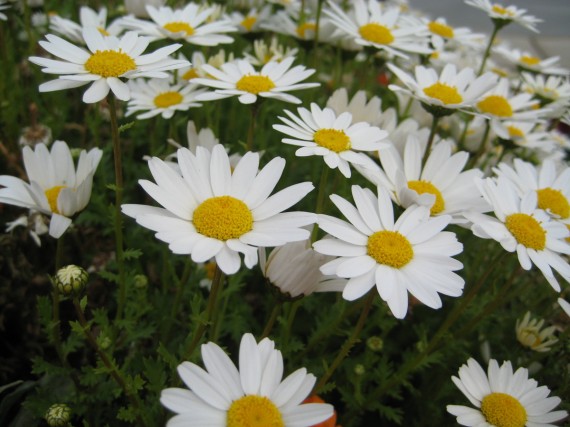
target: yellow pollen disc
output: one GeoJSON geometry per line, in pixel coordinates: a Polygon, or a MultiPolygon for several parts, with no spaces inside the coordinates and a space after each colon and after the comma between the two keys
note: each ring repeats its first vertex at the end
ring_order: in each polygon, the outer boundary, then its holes
{"type": "Polygon", "coordinates": [[[346,135],[344,131],[335,129],[321,129],[314,133],[313,138],[317,144],[334,152],[339,153],[343,151],[350,150],[351,146],[350,138],[346,135]]]}
{"type": "Polygon", "coordinates": [[[489,70],[501,77],[508,77],[508,73],[506,71],[496,67],[494,67],[489,70]]]}
{"type": "Polygon", "coordinates": [[[431,54],[430,55],[430,59],[435,60],[439,58],[440,54],[439,52],[435,51],[431,54]]]}
{"type": "Polygon", "coordinates": [[[47,190],[45,190],[45,194],[52,212],[57,214],[61,213],[58,210],[57,205],[57,201],[60,191],[64,188],[66,188],[66,186],[55,186],[47,190]]]}
{"type": "Polygon", "coordinates": [[[439,82],[437,82],[430,86],[423,89],[424,93],[428,96],[439,100],[445,104],[458,104],[463,101],[462,97],[459,93],[456,88],[439,82]]]}
{"type": "Polygon", "coordinates": [[[265,397],[254,395],[247,395],[234,401],[231,405],[227,413],[226,424],[227,427],[285,427],[280,411],[272,401],[265,397]]]}
{"type": "Polygon", "coordinates": [[[231,196],[219,196],[210,198],[201,203],[194,211],[192,221],[198,233],[216,239],[224,241],[238,238],[252,229],[253,219],[251,212],[245,203],[231,196]]]}
{"type": "Polygon", "coordinates": [[[511,138],[524,137],[524,132],[520,129],[516,127],[511,125],[512,126],[507,126],[507,129],[511,138]]]}
{"type": "Polygon", "coordinates": [[[194,28],[187,23],[185,22],[178,22],[174,21],[176,22],[171,22],[164,25],[163,28],[173,33],[178,33],[183,32],[187,36],[191,36],[195,33],[194,28]]]}
{"type": "Polygon", "coordinates": [[[441,212],[445,209],[445,202],[443,198],[441,193],[434,185],[427,181],[420,180],[418,181],[408,181],[408,188],[415,191],[420,195],[426,193],[431,194],[435,196],[435,201],[433,205],[430,210],[431,215],[435,215],[441,212]]]}
{"type": "Polygon", "coordinates": [[[433,33],[441,36],[445,38],[453,38],[454,36],[454,31],[452,27],[442,23],[434,21],[433,21],[428,24],[428,26],[429,30],[433,33]]]}
{"type": "Polygon", "coordinates": [[[524,345],[533,349],[539,346],[542,342],[538,332],[531,328],[526,328],[521,331],[519,341],[524,345]]]}
{"type": "Polygon", "coordinates": [[[97,27],[97,29],[101,34],[105,36],[109,36],[110,34],[105,28],[101,27],[97,27]]]}
{"type": "Polygon", "coordinates": [[[129,71],[136,69],[136,63],[129,55],[121,51],[107,50],[103,51],[97,50],[86,62],[84,66],[86,70],[93,74],[101,76],[105,78],[112,77],[119,77],[129,71]]]}
{"type": "Polygon", "coordinates": [[[180,104],[183,100],[183,96],[179,93],[175,91],[171,91],[167,92],[161,93],[154,98],[154,103],[157,108],[166,108],[175,105],[180,104]]]}
{"type": "Polygon", "coordinates": [[[495,95],[491,95],[486,97],[481,101],[477,105],[478,109],[483,112],[491,114],[498,117],[511,117],[513,113],[512,109],[509,103],[503,96],[495,95]]]}
{"type": "Polygon", "coordinates": [[[381,264],[396,268],[402,268],[412,260],[414,254],[412,246],[405,236],[397,232],[396,231],[379,231],[373,234],[368,238],[367,247],[367,254],[381,264]]]}
{"type": "Polygon", "coordinates": [[[538,250],[542,250],[545,248],[546,238],[546,231],[542,228],[537,220],[528,214],[516,213],[506,217],[505,224],[507,228],[517,241],[519,243],[528,248],[538,250]]]}
{"type": "Polygon", "coordinates": [[[195,68],[192,68],[182,75],[182,79],[187,80],[191,80],[191,79],[199,77],[197,72],[195,68]]]}
{"type": "Polygon", "coordinates": [[[548,210],[562,219],[567,219],[570,215],[570,204],[566,197],[558,190],[550,188],[545,188],[537,190],[538,200],[538,207],[541,209],[548,210]]]}
{"type": "Polygon", "coordinates": [[[513,17],[514,15],[514,13],[512,11],[505,8],[500,5],[496,4],[492,6],[492,12],[509,17],[513,17]]]}
{"type": "Polygon", "coordinates": [[[257,22],[257,18],[254,16],[248,16],[241,22],[241,26],[243,26],[247,31],[251,31],[253,26],[257,22]]]}
{"type": "Polygon", "coordinates": [[[301,38],[305,38],[306,34],[307,31],[311,31],[315,32],[316,30],[316,23],[307,22],[298,26],[296,31],[299,37],[301,38]]]}
{"type": "Polygon", "coordinates": [[[391,32],[388,28],[382,25],[375,23],[370,23],[364,25],[359,28],[359,33],[364,39],[373,43],[380,44],[389,45],[394,41],[394,37],[391,32]]]}
{"type": "Polygon", "coordinates": [[[244,91],[257,95],[261,92],[267,92],[276,87],[271,79],[266,76],[260,75],[244,75],[236,84],[236,89],[244,91]]]}
{"type": "Polygon", "coordinates": [[[523,55],[520,59],[521,62],[527,65],[536,65],[540,63],[541,61],[541,59],[537,57],[525,55],[523,55]]]}
{"type": "Polygon", "coordinates": [[[491,393],[483,398],[481,405],[481,411],[485,417],[486,421],[490,424],[497,427],[524,427],[527,420],[527,414],[525,409],[519,401],[510,395],[503,393],[491,393]]]}

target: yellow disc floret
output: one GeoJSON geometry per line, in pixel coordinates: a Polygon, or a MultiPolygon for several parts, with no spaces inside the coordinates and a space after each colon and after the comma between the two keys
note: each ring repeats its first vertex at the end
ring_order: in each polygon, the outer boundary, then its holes
{"type": "Polygon", "coordinates": [[[507,129],[511,138],[519,138],[524,137],[524,132],[519,128],[515,126],[511,125],[507,126],[507,129]]]}
{"type": "Polygon", "coordinates": [[[232,402],[232,403],[227,413],[226,424],[227,427],[284,427],[285,425],[281,413],[274,403],[266,397],[254,395],[247,395],[232,402]]]}
{"type": "Polygon", "coordinates": [[[198,233],[216,239],[224,241],[238,238],[252,229],[253,221],[252,213],[244,202],[233,197],[229,196],[220,196],[210,198],[201,203],[194,211],[192,221],[198,233]]]}
{"type": "Polygon", "coordinates": [[[563,219],[570,217],[570,204],[568,200],[562,193],[560,190],[549,188],[545,188],[537,190],[538,200],[538,207],[541,209],[547,210],[563,219]]]}
{"type": "Polygon", "coordinates": [[[193,35],[195,31],[193,27],[188,24],[189,23],[176,21],[175,22],[171,22],[164,25],[163,28],[173,33],[178,33],[183,32],[187,36],[191,36],[193,35]]]}
{"type": "Polygon", "coordinates": [[[394,37],[391,32],[389,28],[380,24],[374,23],[370,23],[364,25],[359,28],[359,33],[364,39],[373,43],[387,45],[391,44],[394,40],[394,37]]]}
{"type": "Polygon", "coordinates": [[[413,248],[411,244],[406,237],[399,233],[394,231],[383,230],[374,233],[368,238],[367,247],[367,254],[381,264],[396,268],[402,268],[412,260],[414,255],[413,248]]]}
{"type": "Polygon", "coordinates": [[[334,152],[339,153],[343,151],[350,150],[351,146],[350,138],[347,136],[343,130],[331,129],[321,129],[314,133],[313,140],[319,145],[328,149],[334,152]]]}
{"type": "Polygon", "coordinates": [[[128,72],[136,69],[136,63],[129,55],[119,50],[105,50],[103,51],[97,50],[84,64],[85,69],[91,73],[105,78],[112,77],[119,77],[128,72]]]}
{"type": "Polygon", "coordinates": [[[267,92],[274,88],[275,88],[275,84],[269,77],[261,75],[244,75],[236,84],[236,89],[244,91],[257,95],[261,92],[267,92]]]}
{"type": "Polygon", "coordinates": [[[432,85],[423,89],[424,93],[428,96],[432,98],[440,100],[444,104],[460,104],[463,100],[457,89],[455,87],[439,82],[437,82],[432,85]]]}
{"type": "Polygon", "coordinates": [[[454,36],[454,31],[452,27],[437,21],[433,21],[428,24],[428,26],[429,30],[433,33],[445,38],[453,38],[454,36]]]}
{"type": "Polygon", "coordinates": [[[515,213],[506,217],[505,222],[506,227],[519,243],[528,248],[536,250],[544,250],[546,243],[546,231],[543,229],[538,221],[530,215],[522,213],[515,213]]]}
{"type": "Polygon", "coordinates": [[[66,188],[66,186],[55,186],[51,188],[44,191],[50,207],[50,210],[54,213],[59,214],[60,212],[58,211],[57,202],[60,191],[64,188],[66,188]]]}
{"type": "Polygon", "coordinates": [[[524,55],[520,57],[520,62],[524,63],[522,64],[533,66],[539,64],[541,61],[541,59],[534,56],[524,55]]]}
{"type": "Polygon", "coordinates": [[[477,103],[478,109],[482,112],[491,114],[498,117],[511,117],[513,114],[512,108],[510,104],[506,98],[502,96],[498,95],[491,95],[486,97],[481,101],[477,103]]]}
{"type": "Polygon", "coordinates": [[[311,31],[315,32],[316,30],[316,24],[311,22],[305,22],[297,27],[296,31],[298,36],[301,38],[305,38],[306,37],[306,33],[307,31],[311,31]]]}
{"type": "Polygon", "coordinates": [[[197,68],[190,68],[189,70],[182,75],[182,79],[187,80],[191,80],[191,79],[199,77],[198,73],[196,69],[197,68]]]}
{"type": "Polygon", "coordinates": [[[257,21],[257,17],[253,16],[248,16],[243,20],[241,21],[240,25],[246,29],[247,31],[251,31],[253,27],[257,21]]]}
{"type": "Polygon", "coordinates": [[[525,409],[520,402],[509,394],[495,392],[484,397],[481,403],[481,411],[485,417],[486,421],[490,424],[497,427],[524,427],[527,420],[527,414],[525,409]]]}
{"type": "Polygon", "coordinates": [[[505,8],[498,4],[494,4],[492,7],[492,12],[510,18],[514,16],[514,12],[506,8],[505,8]]]}
{"type": "Polygon", "coordinates": [[[154,103],[157,108],[166,108],[175,105],[180,104],[183,100],[183,96],[179,92],[173,91],[169,91],[161,93],[154,98],[154,103]]]}
{"type": "Polygon", "coordinates": [[[415,181],[408,181],[408,188],[415,191],[419,194],[429,193],[435,196],[435,201],[433,205],[430,210],[431,215],[435,215],[441,212],[445,209],[445,202],[440,191],[431,183],[427,181],[421,180],[415,181]]]}

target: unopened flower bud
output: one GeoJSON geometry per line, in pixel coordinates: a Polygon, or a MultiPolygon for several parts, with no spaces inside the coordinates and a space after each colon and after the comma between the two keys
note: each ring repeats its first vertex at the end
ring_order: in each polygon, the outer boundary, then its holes
{"type": "Polygon", "coordinates": [[[380,337],[376,336],[373,336],[367,339],[367,345],[369,349],[375,352],[380,352],[383,348],[383,341],[380,337]]]}
{"type": "Polygon", "coordinates": [[[71,408],[65,404],[59,403],[51,406],[47,411],[44,417],[50,427],[63,427],[68,426],[71,418],[71,408]]]}
{"type": "Polygon", "coordinates": [[[74,265],[68,265],[58,270],[54,279],[54,285],[56,286],[60,293],[66,296],[77,296],[81,294],[88,280],[88,273],[81,267],[74,265]]]}
{"type": "Polygon", "coordinates": [[[136,274],[134,278],[134,284],[135,288],[142,289],[146,288],[148,285],[148,279],[146,275],[142,274],[136,274]]]}
{"type": "Polygon", "coordinates": [[[365,366],[361,364],[356,364],[354,368],[354,373],[359,376],[364,375],[366,371],[365,366]]]}

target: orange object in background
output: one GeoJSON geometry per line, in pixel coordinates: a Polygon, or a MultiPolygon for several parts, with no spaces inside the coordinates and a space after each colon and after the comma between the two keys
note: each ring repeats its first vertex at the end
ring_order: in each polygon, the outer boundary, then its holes
{"type": "MultiPolygon", "coordinates": [[[[336,410],[335,410],[332,416],[328,419],[318,424],[316,424],[310,427],[340,427],[342,426],[336,424],[337,418],[336,410]]],[[[317,395],[312,395],[305,399],[303,403],[327,403],[317,395]]]]}

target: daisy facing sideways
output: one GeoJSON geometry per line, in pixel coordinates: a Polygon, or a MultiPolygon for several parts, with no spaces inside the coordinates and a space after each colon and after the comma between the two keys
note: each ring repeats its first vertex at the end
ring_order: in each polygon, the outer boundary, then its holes
{"type": "Polygon", "coordinates": [[[138,36],[136,32],[129,32],[120,38],[112,36],[103,36],[94,26],[83,29],[83,35],[89,51],[80,48],[54,35],[46,35],[46,40],[38,43],[48,52],[63,60],[55,60],[42,57],[29,57],[30,62],[42,66],[42,71],[49,74],[60,74],[59,78],[42,84],[39,88],[40,92],[48,92],[79,87],[92,83],[83,96],[83,103],[95,103],[106,97],[110,90],[119,100],[128,101],[131,96],[129,87],[121,78],[129,79],[143,77],[166,78],[170,76],[164,71],[180,68],[188,65],[188,61],[170,59],[169,55],[181,47],[180,43],[161,48],[149,54],[141,55],[150,42],[147,38],[138,36]]]}
{"type": "Polygon", "coordinates": [[[51,216],[49,231],[50,237],[59,238],[71,224],[71,217],[85,208],[89,201],[91,194],[93,177],[102,156],[102,151],[95,147],[88,152],[81,150],[77,167],[75,168],[71,153],[66,143],[62,141],[55,141],[50,152],[43,143],[37,144],[34,150],[27,146],[23,148],[23,157],[29,183],[15,177],[4,175],[0,176],[0,203],[4,203],[31,209],[51,216]]]}
{"type": "Polygon", "coordinates": [[[163,405],[178,414],[167,422],[167,426],[246,427],[250,426],[293,427],[310,427],[333,416],[333,406],[322,403],[302,403],[309,395],[317,379],[304,368],[300,368],[283,379],[284,367],[282,355],[272,340],[266,338],[257,343],[251,333],[245,333],[241,340],[239,352],[239,366],[237,367],[219,346],[212,342],[201,345],[202,359],[206,370],[191,362],[184,362],[178,366],[178,373],[185,384],[190,390],[178,388],[169,388],[162,391],[160,400],[163,405]]]}
{"type": "Polygon", "coordinates": [[[504,26],[512,22],[514,22],[528,29],[537,33],[539,32],[536,28],[536,24],[542,22],[542,20],[526,13],[527,9],[522,9],[512,5],[507,6],[497,3],[493,3],[489,0],[465,0],[466,4],[482,10],[487,13],[490,18],[499,25],[504,26]]]}
{"type": "Polygon", "coordinates": [[[441,308],[442,302],[439,293],[456,297],[462,294],[464,280],[454,272],[463,268],[463,264],[451,257],[462,252],[463,246],[457,239],[455,233],[442,231],[449,224],[451,217],[446,215],[431,219],[428,207],[414,205],[407,209],[395,221],[392,203],[387,190],[379,186],[377,197],[368,189],[353,185],[352,192],[356,207],[336,194],[329,197],[350,223],[327,215],[318,215],[318,226],[335,238],[326,238],[313,243],[316,252],[339,257],[320,267],[323,274],[340,276],[349,279],[343,291],[343,298],[350,301],[360,298],[375,286],[381,298],[386,301],[395,318],[401,319],[405,317],[408,309],[408,292],[428,306],[435,309],[441,308]]]}
{"type": "Polygon", "coordinates": [[[491,359],[486,373],[474,359],[470,358],[465,365],[461,366],[458,377],[452,376],[453,382],[467,398],[475,408],[459,405],[448,405],[447,410],[450,414],[455,415],[460,425],[478,427],[486,426],[515,427],[548,427],[568,416],[565,410],[552,411],[562,400],[556,396],[548,397],[551,391],[545,386],[538,386],[537,381],[529,378],[527,369],[522,367],[513,372],[511,361],[506,361],[500,367],[496,360],[491,359]]]}
{"type": "Polygon", "coordinates": [[[179,149],[177,157],[181,175],[159,158],[149,160],[149,167],[156,183],[146,180],[138,181],[144,190],[160,204],[162,208],[143,205],[123,205],[122,209],[125,214],[136,219],[137,223],[156,232],[156,237],[169,244],[170,250],[177,254],[190,254],[193,262],[205,262],[213,258],[224,273],[233,274],[239,270],[241,263],[239,253],[243,253],[245,265],[251,269],[258,261],[258,247],[270,247],[279,246],[289,242],[307,239],[310,234],[303,226],[315,223],[315,214],[303,212],[282,212],[299,201],[314,188],[312,183],[306,182],[290,186],[270,196],[284,170],[285,160],[278,157],[273,159],[258,173],[259,153],[247,152],[232,171],[227,153],[222,145],[218,143],[211,151],[202,147],[196,147],[196,154],[185,148],[179,149]]]}

